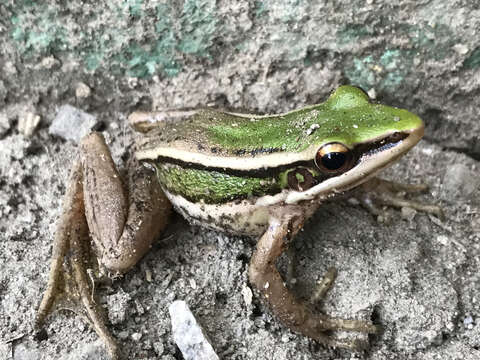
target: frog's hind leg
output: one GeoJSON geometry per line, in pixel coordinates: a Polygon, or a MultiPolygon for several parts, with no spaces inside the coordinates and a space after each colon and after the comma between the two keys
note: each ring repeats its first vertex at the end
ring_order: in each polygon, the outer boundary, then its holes
{"type": "Polygon", "coordinates": [[[94,133],[82,140],[82,152],[80,161],[76,161],[72,169],[69,185],[64,200],[63,213],[59,221],[53,247],[52,262],[47,287],[38,311],[35,326],[39,328],[54,305],[67,304],[86,317],[105,344],[112,358],[119,359],[119,348],[105,324],[103,311],[94,301],[93,279],[89,277],[89,270],[98,266],[90,260],[93,256],[89,233],[93,240],[94,249],[100,263],[116,273],[124,272],[134,265],[145,253],[166,224],[166,220],[171,207],[159,186],[154,173],[134,163],[129,166],[128,195],[125,190],[102,135],[94,133]]]}
{"type": "MultiPolygon", "coordinates": [[[[251,260],[249,271],[250,282],[259,290],[270,304],[272,310],[279,319],[292,330],[303,334],[319,342],[329,346],[346,348],[354,350],[362,349],[365,345],[363,341],[341,341],[327,335],[326,332],[332,330],[339,330],[356,331],[366,333],[378,333],[378,327],[366,321],[333,318],[320,313],[314,312],[308,304],[296,298],[287,288],[285,283],[276,267],[276,261],[285,249],[289,241],[298,231],[303,223],[303,218],[287,217],[272,217],[266,232],[260,239],[251,260]]],[[[330,278],[329,283],[333,282],[334,273],[329,273],[330,278]]],[[[325,283],[325,287],[320,293],[325,293],[329,286],[325,283]]]]}
{"type": "Polygon", "coordinates": [[[88,250],[87,244],[89,231],[84,212],[82,169],[80,161],[76,161],[71,170],[69,186],[65,195],[62,215],[59,220],[53,246],[53,251],[47,287],[45,291],[35,319],[35,328],[39,329],[54,305],[65,305],[69,308],[73,307],[89,321],[105,344],[112,358],[117,358],[118,352],[117,344],[106,327],[101,309],[93,299],[93,293],[88,283],[85,260],[88,250]]]}

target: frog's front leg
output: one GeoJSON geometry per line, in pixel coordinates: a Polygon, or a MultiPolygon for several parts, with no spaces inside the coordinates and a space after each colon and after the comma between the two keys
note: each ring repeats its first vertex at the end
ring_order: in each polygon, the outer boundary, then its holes
{"type": "Polygon", "coordinates": [[[403,198],[400,194],[417,194],[427,191],[429,187],[425,184],[405,184],[376,177],[373,177],[353,190],[354,195],[369,212],[376,216],[384,216],[386,212],[376,206],[379,205],[384,205],[398,208],[407,207],[429,214],[432,214],[443,220],[444,216],[442,208],[436,205],[428,204],[418,201],[403,198]]]}
{"type": "Polygon", "coordinates": [[[323,314],[313,312],[307,303],[298,299],[289,291],[276,266],[276,261],[286,248],[289,242],[303,225],[304,219],[301,215],[297,216],[288,215],[284,216],[272,216],[267,230],[258,242],[249,267],[249,279],[264,296],[269,303],[274,314],[286,325],[292,330],[303,334],[321,343],[331,346],[352,349],[358,349],[362,347],[362,342],[353,341],[349,342],[337,340],[327,335],[324,331],[335,330],[357,331],[367,333],[375,333],[379,331],[375,325],[359,320],[349,320],[333,318],[323,314]]]}
{"type": "Polygon", "coordinates": [[[92,236],[94,249],[99,264],[116,273],[123,273],[133,266],[146,252],[165,226],[171,206],[163,193],[153,172],[141,166],[132,159],[128,171],[128,190],[123,184],[103,138],[100,134],[93,133],[82,140],[80,160],[76,161],[72,169],[68,188],[64,198],[63,212],[58,225],[53,247],[52,262],[47,287],[37,314],[36,327],[40,327],[54,304],[62,300],[84,315],[105,343],[112,358],[119,358],[118,346],[105,325],[101,310],[94,300],[92,282],[88,269],[97,265],[91,262],[91,243],[87,235],[92,236]]]}

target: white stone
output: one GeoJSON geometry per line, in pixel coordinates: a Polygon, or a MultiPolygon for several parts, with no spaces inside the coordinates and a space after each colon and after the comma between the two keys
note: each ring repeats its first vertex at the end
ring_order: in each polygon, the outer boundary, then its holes
{"type": "Polygon", "coordinates": [[[17,127],[19,132],[25,136],[28,137],[32,136],[37,127],[40,122],[40,116],[31,112],[27,112],[19,117],[17,127]]]}
{"type": "Polygon", "coordinates": [[[78,98],[86,98],[90,96],[91,92],[91,90],[88,85],[84,84],[86,83],[79,82],[76,87],[75,92],[75,96],[78,98]]]}
{"type": "Polygon", "coordinates": [[[184,301],[176,300],[169,306],[169,310],[172,326],[173,339],[182,353],[185,360],[219,360],[219,358],[215,352],[206,334],[184,301]]]}
{"type": "Polygon", "coordinates": [[[78,143],[82,137],[88,134],[97,123],[96,117],[70,105],[62,105],[59,109],[55,118],[49,128],[49,133],[55,135],[56,135],[68,140],[72,140],[78,143]]]}

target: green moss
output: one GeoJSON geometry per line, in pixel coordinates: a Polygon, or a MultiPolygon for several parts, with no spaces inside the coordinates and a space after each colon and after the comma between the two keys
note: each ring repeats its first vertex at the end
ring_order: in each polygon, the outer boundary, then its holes
{"type": "MultiPolygon", "coordinates": [[[[442,60],[451,55],[452,47],[456,40],[452,35],[452,31],[448,26],[439,23],[434,26],[426,25],[397,24],[389,31],[395,31],[398,37],[408,40],[408,44],[399,49],[387,47],[382,53],[370,54],[364,57],[354,57],[345,65],[345,73],[351,83],[359,85],[363,88],[368,89],[373,87],[379,90],[393,91],[399,88],[404,81],[414,70],[414,58],[442,60]]],[[[356,24],[348,24],[336,34],[340,45],[356,42],[361,38],[370,37],[376,35],[367,27],[356,24]]],[[[385,19],[383,23],[389,23],[389,19],[385,19]]]]}
{"type": "Polygon", "coordinates": [[[256,0],[254,2],[254,13],[256,17],[261,17],[267,13],[268,11],[266,7],[266,5],[264,1],[256,0]]]}
{"type": "Polygon", "coordinates": [[[208,0],[204,1],[186,0],[180,18],[170,3],[157,4],[156,9],[157,21],[154,25],[156,39],[148,44],[131,43],[125,50],[122,57],[122,62],[127,66],[127,75],[137,77],[146,77],[162,71],[168,76],[176,76],[182,69],[182,53],[202,57],[210,57],[209,50],[213,44],[213,39],[218,29],[218,24],[215,14],[215,2],[208,0]]]}
{"type": "Polygon", "coordinates": [[[124,0],[122,5],[128,12],[132,17],[139,17],[144,14],[143,13],[142,6],[143,0],[124,0]]]}
{"type": "Polygon", "coordinates": [[[480,47],[477,47],[471,54],[463,63],[463,67],[467,69],[474,69],[480,67],[480,47]]]}
{"type": "Polygon", "coordinates": [[[57,21],[57,9],[27,1],[23,3],[23,9],[28,9],[28,11],[20,11],[14,16],[10,18],[12,27],[11,34],[12,39],[18,44],[18,49],[24,56],[29,57],[37,53],[42,54],[64,51],[69,47],[66,37],[66,31],[63,25],[57,21]]]}
{"type": "Polygon", "coordinates": [[[416,25],[404,24],[400,25],[400,30],[405,32],[408,36],[413,48],[417,54],[421,54],[437,61],[441,61],[452,54],[452,46],[458,41],[455,37],[450,27],[442,23],[438,23],[434,25],[427,25],[425,24],[421,26],[416,25]]]}
{"type": "Polygon", "coordinates": [[[380,90],[385,89],[391,91],[397,89],[408,75],[410,73],[413,61],[413,54],[410,50],[386,49],[378,58],[371,55],[361,58],[355,58],[350,66],[346,68],[345,73],[352,84],[357,84],[366,90],[374,87],[380,90]]]}
{"type": "Polygon", "coordinates": [[[143,0],[127,0],[119,2],[108,2],[84,12],[80,11],[78,5],[49,2],[39,2],[20,0],[6,6],[10,37],[15,42],[21,57],[41,57],[47,53],[58,54],[69,50],[71,59],[82,61],[90,72],[99,69],[118,75],[125,75],[133,77],[147,77],[160,73],[173,77],[181,71],[184,63],[192,60],[185,57],[210,58],[214,39],[221,31],[219,22],[216,16],[216,2],[212,0],[185,0],[181,9],[174,2],[148,3],[143,0]]]}
{"type": "Polygon", "coordinates": [[[362,24],[347,24],[336,33],[337,39],[338,44],[342,45],[354,42],[357,42],[363,38],[374,36],[374,32],[368,27],[362,24]]]}
{"type": "Polygon", "coordinates": [[[203,170],[188,168],[183,168],[177,165],[161,163],[157,165],[157,174],[160,182],[171,192],[182,196],[191,201],[196,202],[202,201],[209,204],[218,203],[248,198],[252,196],[261,196],[267,194],[272,194],[280,190],[279,185],[275,178],[271,177],[263,178],[248,176],[243,177],[230,175],[215,171],[203,170]]]}
{"type": "Polygon", "coordinates": [[[215,33],[218,29],[217,22],[215,15],[215,3],[211,1],[187,0],[184,3],[182,15],[182,31],[178,33],[179,40],[178,49],[182,52],[188,54],[195,54],[204,57],[208,57],[209,55],[208,49],[212,46],[215,33]]]}

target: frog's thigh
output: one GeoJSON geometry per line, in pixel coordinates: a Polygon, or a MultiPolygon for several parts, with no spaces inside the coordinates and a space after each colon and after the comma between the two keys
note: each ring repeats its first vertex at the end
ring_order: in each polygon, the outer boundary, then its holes
{"type": "Polygon", "coordinates": [[[320,313],[313,312],[306,303],[298,299],[289,291],[277,269],[275,263],[277,259],[285,249],[290,239],[294,237],[303,223],[304,218],[282,217],[278,218],[272,217],[267,230],[257,243],[257,247],[252,257],[249,270],[249,278],[252,284],[256,286],[270,304],[272,310],[281,321],[291,329],[301,333],[322,343],[332,346],[357,349],[363,346],[360,341],[340,341],[325,335],[324,330],[344,330],[374,333],[378,330],[376,326],[364,321],[356,320],[336,319],[320,313]]]}
{"type": "Polygon", "coordinates": [[[162,191],[154,173],[134,160],[130,161],[128,168],[128,198],[123,184],[103,138],[99,133],[93,133],[85,138],[82,142],[82,159],[84,183],[85,214],[100,262],[111,271],[124,272],[136,264],[141,257],[146,253],[166,225],[171,209],[171,205],[162,191]]]}

